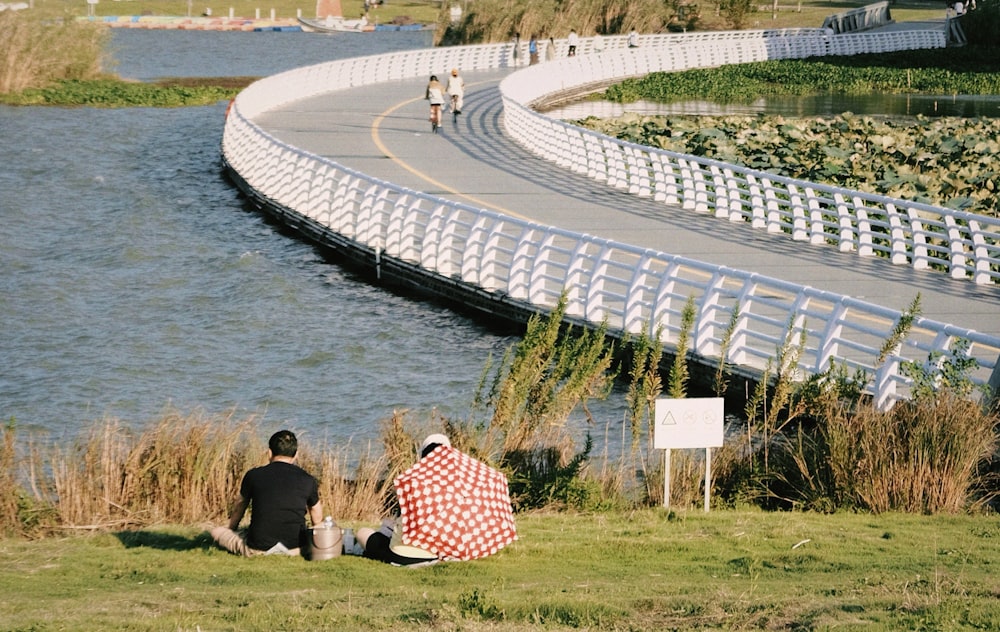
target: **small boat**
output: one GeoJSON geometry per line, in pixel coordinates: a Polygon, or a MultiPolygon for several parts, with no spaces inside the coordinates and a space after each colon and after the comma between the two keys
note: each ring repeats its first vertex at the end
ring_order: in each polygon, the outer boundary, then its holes
{"type": "Polygon", "coordinates": [[[310,32],[366,32],[374,30],[374,24],[370,24],[366,17],[348,20],[343,17],[340,0],[317,0],[316,9],[316,19],[311,19],[299,17],[298,21],[301,25],[303,30],[310,32]]]}
{"type": "Polygon", "coordinates": [[[299,17],[298,20],[303,31],[328,33],[337,32],[371,32],[376,30],[376,26],[368,22],[366,18],[347,20],[340,16],[329,15],[323,18],[310,19],[299,17]]]}
{"type": "Polygon", "coordinates": [[[365,15],[358,19],[345,19],[342,15],[340,0],[317,0],[316,18],[312,19],[301,17],[297,18],[302,30],[309,32],[331,33],[336,32],[352,32],[359,33],[379,31],[412,31],[428,29],[428,25],[416,23],[401,24],[392,22],[381,24],[371,23],[365,15]]]}

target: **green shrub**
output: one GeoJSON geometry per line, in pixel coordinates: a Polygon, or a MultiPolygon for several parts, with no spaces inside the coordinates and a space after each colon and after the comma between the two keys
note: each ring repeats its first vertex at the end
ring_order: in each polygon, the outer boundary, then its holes
{"type": "Polygon", "coordinates": [[[29,88],[3,99],[10,104],[23,105],[49,105],[107,107],[176,107],[198,105],[209,105],[235,97],[240,89],[214,86],[163,86],[155,84],[123,81],[111,79],[91,80],[59,80],[44,88],[29,88]]]}
{"type": "Polygon", "coordinates": [[[757,10],[757,4],[751,0],[720,0],[719,5],[721,13],[725,19],[727,25],[732,29],[741,29],[746,27],[749,16],[757,10]]]}
{"type": "Polygon", "coordinates": [[[960,23],[970,45],[988,46],[993,47],[1000,46],[1000,0],[977,0],[976,7],[960,18],[960,23]]]}

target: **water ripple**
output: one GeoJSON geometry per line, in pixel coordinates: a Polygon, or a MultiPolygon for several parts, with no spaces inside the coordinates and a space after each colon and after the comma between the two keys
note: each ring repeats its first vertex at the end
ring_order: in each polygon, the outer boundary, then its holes
{"type": "MultiPolygon", "coordinates": [[[[140,427],[173,405],[181,410],[238,411],[263,415],[266,427],[285,425],[339,442],[352,438],[367,442],[395,408],[465,416],[487,357],[500,355],[513,339],[437,305],[398,296],[356,280],[350,273],[325,262],[311,246],[289,237],[246,208],[237,192],[220,174],[219,149],[225,104],[181,109],[0,108],[0,132],[5,139],[31,139],[0,144],[0,357],[0,417],[15,418],[22,429],[72,438],[106,415],[140,427]]],[[[330,58],[338,38],[258,34],[144,33],[117,33],[123,76],[261,75],[330,58]],[[186,68],[176,60],[197,50],[186,68]],[[255,59],[255,68],[231,67],[255,59]]],[[[350,38],[384,46],[400,46],[409,40],[350,38]]]]}

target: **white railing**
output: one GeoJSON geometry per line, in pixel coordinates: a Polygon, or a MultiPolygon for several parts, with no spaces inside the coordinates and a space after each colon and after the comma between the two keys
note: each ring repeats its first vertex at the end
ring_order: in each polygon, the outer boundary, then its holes
{"type": "MultiPolygon", "coordinates": [[[[287,72],[255,83],[237,97],[224,129],[223,154],[228,166],[268,204],[290,209],[359,245],[444,278],[455,279],[528,306],[551,310],[565,291],[570,317],[595,323],[606,322],[613,331],[654,334],[661,327],[667,349],[678,339],[685,302],[693,297],[698,309],[692,337],[695,356],[756,372],[765,369],[790,330],[805,335],[806,348],[798,369],[806,374],[825,370],[834,361],[871,372],[877,402],[886,407],[907,394],[907,380],[899,373],[902,361],[924,361],[932,352],[948,356],[952,341],[967,338],[978,367],[972,378],[986,384],[997,364],[1000,339],[928,319],[918,319],[905,343],[880,364],[875,360],[901,314],[897,311],[774,279],[541,225],[438,198],[381,181],[279,141],[257,126],[251,117],[283,104],[332,90],[408,76],[420,76],[456,65],[468,70],[503,67],[513,60],[509,44],[407,52],[333,62],[287,72]],[[731,344],[722,348],[728,330],[731,344]]],[[[799,43],[761,40],[757,35],[734,37],[769,49],[798,50],[799,43]]],[[[682,48],[693,46],[704,59],[716,59],[715,46],[702,46],[689,33],[682,48]]],[[[529,117],[519,105],[515,115],[534,125],[545,117],[529,117]]]]}
{"type": "Polygon", "coordinates": [[[647,74],[651,70],[671,71],[722,64],[727,59],[747,61],[806,56],[829,40],[826,50],[861,50],[903,48],[943,44],[943,33],[936,30],[801,38],[812,42],[743,41],[726,47],[696,43],[560,60],[556,72],[563,79],[553,86],[553,69],[536,66],[510,76],[501,83],[505,125],[509,135],[530,151],[565,168],[640,196],[651,197],[672,208],[680,207],[720,217],[813,244],[827,244],[864,257],[881,256],[895,264],[946,272],[953,278],[991,285],[1000,284],[1000,219],[778,176],[770,173],[625,142],[541,115],[530,106],[544,102],[548,95],[573,91],[573,80],[584,86],[606,84],[609,79],[647,74]]]}

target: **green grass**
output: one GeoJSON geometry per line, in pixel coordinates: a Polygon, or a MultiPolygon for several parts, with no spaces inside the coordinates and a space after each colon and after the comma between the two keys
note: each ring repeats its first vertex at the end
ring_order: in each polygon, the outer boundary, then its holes
{"type": "Polygon", "coordinates": [[[606,630],[725,629],[982,630],[1000,628],[1000,584],[998,578],[1000,523],[996,517],[775,513],[736,510],[674,514],[656,508],[633,513],[522,515],[518,520],[520,540],[491,558],[474,562],[444,563],[426,569],[401,569],[350,556],[318,563],[286,558],[239,559],[214,548],[206,534],[190,528],[172,528],[34,541],[0,540],[0,619],[7,630],[290,630],[347,629],[438,630],[595,629],[606,630]]]}
{"type": "Polygon", "coordinates": [[[209,105],[234,98],[243,87],[235,87],[232,80],[224,79],[217,80],[211,79],[205,81],[200,85],[192,81],[142,83],[109,79],[82,81],[60,81],[46,88],[32,88],[10,94],[0,94],[0,102],[12,105],[45,105],[111,107],[175,107],[209,105]]]}

